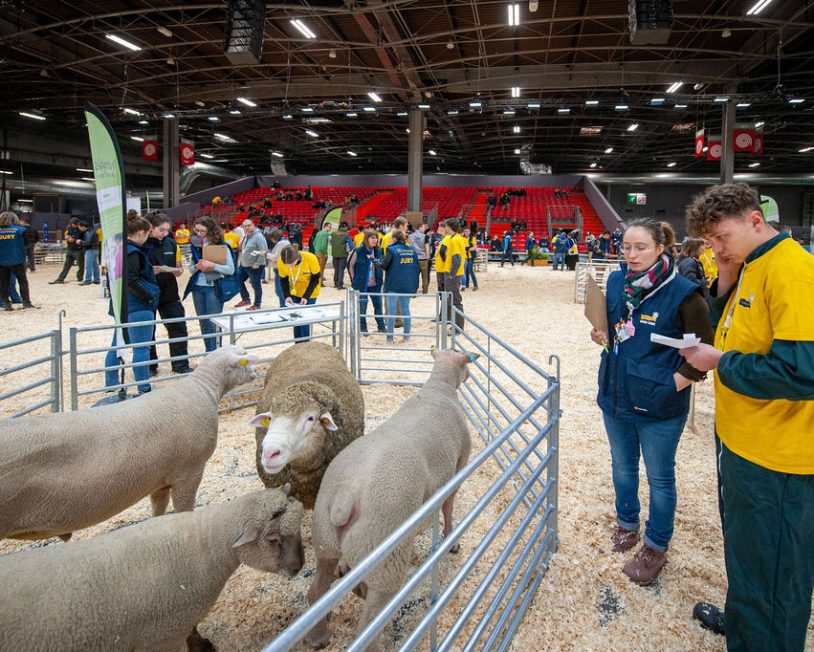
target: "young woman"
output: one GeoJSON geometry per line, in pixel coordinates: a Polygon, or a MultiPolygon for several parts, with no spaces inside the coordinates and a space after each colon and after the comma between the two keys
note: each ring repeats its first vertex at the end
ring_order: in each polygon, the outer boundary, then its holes
{"type": "Polygon", "coordinates": [[[478,290],[478,283],[474,268],[474,264],[476,255],[476,251],[478,247],[477,240],[477,227],[474,231],[470,228],[465,228],[462,235],[467,242],[467,257],[465,263],[465,274],[462,289],[467,289],[471,278],[473,286],[473,290],[478,290]]]}
{"type": "Polygon", "coordinates": [[[411,329],[410,296],[403,296],[416,293],[418,289],[420,269],[415,249],[406,242],[406,235],[401,231],[393,231],[390,244],[381,266],[385,272],[384,290],[386,294],[387,330],[387,342],[392,344],[397,313],[402,318],[404,330],[404,340],[408,342],[411,329]]]}
{"type": "MultiPolygon", "coordinates": [[[[382,291],[382,253],[378,245],[379,237],[375,231],[369,229],[364,231],[364,237],[361,245],[354,250],[349,259],[349,268],[352,279],[352,288],[360,292],[373,294],[370,298],[374,307],[374,314],[378,332],[386,332],[385,323],[382,317],[382,299],[379,295],[382,291]]],[[[359,305],[361,332],[368,333],[366,315],[368,303],[368,295],[359,298],[359,305]]]]}
{"type": "Polygon", "coordinates": [[[622,250],[627,266],[609,276],[607,291],[607,317],[610,333],[591,330],[592,341],[603,346],[599,371],[598,403],[602,411],[611,451],[612,475],[616,499],[617,526],[611,538],[614,551],[623,552],[633,547],[639,541],[640,507],[638,496],[638,475],[640,452],[644,461],[650,490],[649,517],[645,524],[644,544],[622,570],[631,580],[645,586],[655,579],[666,562],[666,553],[672,536],[676,505],[675,454],[688,415],[691,383],[705,378],[703,374],[686,363],[675,348],[651,342],[650,334],[655,333],[679,339],[686,333],[695,333],[705,342],[712,342],[713,334],[707,318],[707,305],[700,287],[676,273],[674,260],[664,251],[674,240],[669,226],[650,220],[638,220],[631,223],[624,235],[622,250]]]}
{"type": "MultiPolygon", "coordinates": [[[[225,264],[218,264],[202,259],[202,250],[204,245],[224,245],[223,230],[209,217],[200,217],[192,228],[198,243],[191,244],[192,258],[190,269],[192,276],[184,293],[184,297],[192,293],[196,315],[205,315],[220,314],[223,310],[223,302],[218,298],[214,285],[216,280],[235,273],[234,261],[231,255],[227,255],[225,264]]],[[[205,351],[210,352],[221,346],[221,338],[213,336],[217,329],[214,323],[208,319],[199,319],[200,327],[204,339],[205,351]]]]}
{"type": "Polygon", "coordinates": [[[707,287],[707,280],[705,274],[703,265],[699,259],[705,248],[704,241],[699,238],[688,238],[684,243],[678,259],[677,269],[679,274],[699,285],[705,288],[707,287]]]}
{"type": "MultiPolygon", "coordinates": [[[[127,308],[127,324],[154,321],[160,293],[154,272],[144,247],[152,227],[148,220],[140,216],[128,217],[127,225],[126,256],[125,260],[127,284],[125,290],[125,297],[127,308]]],[[[144,343],[144,345],[132,347],[133,376],[138,383],[138,393],[142,394],[151,391],[149,381],[149,343],[153,340],[154,323],[124,327],[125,341],[130,345],[144,343]]],[[[119,354],[114,348],[107,352],[105,360],[105,386],[110,387],[120,384],[117,372],[119,354]]],[[[111,301],[109,314],[113,315],[113,306],[111,301]]],[[[114,333],[113,345],[117,344],[114,333]]]]}

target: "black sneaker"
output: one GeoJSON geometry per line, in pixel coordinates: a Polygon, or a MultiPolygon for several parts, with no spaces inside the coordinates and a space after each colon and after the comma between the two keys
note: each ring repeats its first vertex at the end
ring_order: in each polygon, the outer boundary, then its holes
{"type": "Polygon", "coordinates": [[[6,311],[12,311],[14,310],[11,304],[9,303],[4,303],[3,308],[6,311]]]}
{"type": "Polygon", "coordinates": [[[57,279],[53,281],[48,282],[50,283],[48,284],[63,284],[66,282],[63,280],[57,279]]]}
{"type": "Polygon", "coordinates": [[[724,612],[712,604],[705,602],[698,602],[693,609],[693,618],[699,621],[701,626],[715,634],[720,635],[725,635],[724,612]]]}
{"type": "Polygon", "coordinates": [[[158,367],[150,367],[149,371],[149,375],[152,377],[157,376],[159,375],[159,371],[158,367]]]}
{"type": "Polygon", "coordinates": [[[23,302],[22,308],[25,309],[39,309],[39,306],[35,306],[30,302],[23,302]]]}

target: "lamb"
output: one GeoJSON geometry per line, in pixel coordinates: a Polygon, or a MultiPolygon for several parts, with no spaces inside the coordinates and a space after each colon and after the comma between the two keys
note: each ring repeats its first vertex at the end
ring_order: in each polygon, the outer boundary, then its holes
{"type": "MultiPolygon", "coordinates": [[[[456,390],[468,376],[467,364],[476,357],[452,350],[433,351],[434,363],[431,376],[416,395],[404,403],[390,419],[343,450],[328,467],[318,494],[313,516],[312,537],[316,559],[316,573],[308,592],[308,600],[311,605],[328,590],[340,560],[344,569],[353,568],[467,463],[471,445],[470,436],[456,390]]],[[[357,634],[365,628],[402,585],[408,571],[413,537],[396,548],[366,577],[360,593],[366,599],[357,634]]],[[[307,640],[315,648],[325,647],[330,641],[331,634],[325,617],[308,633],[307,640]]],[[[442,505],[445,538],[452,529],[453,493],[442,505]]],[[[378,637],[367,649],[374,650],[378,648],[378,637]]]]}
{"type": "Polygon", "coordinates": [[[303,549],[300,529],[303,506],[280,490],[268,489],[192,512],[167,515],[65,546],[46,546],[0,557],[0,583],[3,587],[3,607],[0,611],[0,650],[179,650],[186,639],[190,649],[214,649],[211,643],[197,632],[197,625],[211,609],[227,580],[241,563],[292,578],[303,566],[303,549]]]}
{"type": "Polygon", "coordinates": [[[256,427],[255,435],[257,448],[256,459],[258,474],[266,487],[292,483],[292,495],[304,503],[307,510],[313,508],[322,477],[329,463],[347,445],[364,434],[364,397],[341,355],[335,348],[321,342],[306,342],[291,346],[273,360],[268,370],[263,394],[257,405],[257,415],[248,424],[256,427]]]}
{"type": "Polygon", "coordinates": [[[257,359],[240,347],[229,346],[217,350],[208,355],[192,373],[168,386],[131,400],[86,410],[20,418],[0,422],[0,538],[35,539],[57,536],[67,540],[73,532],[104,521],[149,495],[154,516],[164,514],[171,495],[175,512],[192,510],[205,465],[215,449],[218,431],[218,402],[227,391],[254,378],[257,359]]]}

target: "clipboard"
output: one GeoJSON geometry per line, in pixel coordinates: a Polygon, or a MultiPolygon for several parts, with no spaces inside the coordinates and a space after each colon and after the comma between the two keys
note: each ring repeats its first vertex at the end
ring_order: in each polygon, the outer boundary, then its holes
{"type": "Polygon", "coordinates": [[[203,248],[201,258],[216,264],[226,264],[226,258],[228,249],[228,245],[204,245],[203,248]]]}
{"type": "Polygon", "coordinates": [[[592,276],[588,276],[586,287],[586,298],[584,314],[589,321],[596,330],[608,334],[607,305],[606,298],[602,290],[592,276]]]}

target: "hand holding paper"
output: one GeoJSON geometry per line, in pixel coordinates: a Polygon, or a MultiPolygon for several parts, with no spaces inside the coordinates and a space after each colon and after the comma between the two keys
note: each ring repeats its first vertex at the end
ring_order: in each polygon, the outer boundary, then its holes
{"type": "Polygon", "coordinates": [[[701,339],[693,333],[685,333],[682,339],[672,338],[656,333],[651,333],[650,338],[652,342],[678,349],[687,349],[698,345],[701,341],[701,339]]]}

